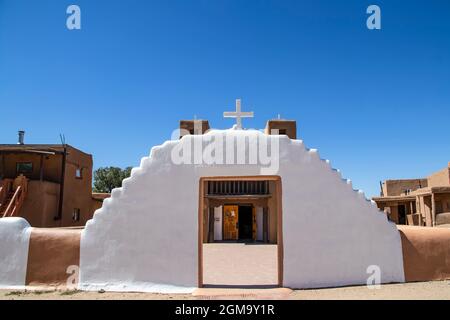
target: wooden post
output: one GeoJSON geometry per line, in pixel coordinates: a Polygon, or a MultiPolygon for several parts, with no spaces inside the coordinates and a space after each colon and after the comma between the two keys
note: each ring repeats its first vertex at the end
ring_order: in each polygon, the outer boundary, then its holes
{"type": "Polygon", "coordinates": [[[431,224],[432,226],[436,226],[436,210],[435,199],[435,195],[432,191],[431,199],[432,213],[432,220],[431,224]]]}
{"type": "Polygon", "coordinates": [[[62,227],[62,218],[64,206],[63,207],[64,201],[64,197],[65,177],[66,164],[67,152],[67,147],[68,146],[64,145],[64,150],[62,155],[61,164],[61,168],[60,189],[59,200],[58,209],[58,213],[54,220],[60,220],[60,227],[62,227]]]}

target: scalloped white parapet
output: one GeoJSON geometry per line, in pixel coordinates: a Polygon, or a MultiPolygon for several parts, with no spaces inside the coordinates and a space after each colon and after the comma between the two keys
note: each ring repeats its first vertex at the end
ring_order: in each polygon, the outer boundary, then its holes
{"type": "MultiPolygon", "coordinates": [[[[177,141],[167,141],[163,145],[152,148],[150,156],[142,158],[140,167],[132,169],[131,177],[125,180],[122,188],[113,190],[111,198],[105,200],[102,208],[97,211],[82,233],[81,252],[80,289],[95,288],[152,291],[165,286],[178,287],[180,291],[188,291],[197,285],[197,235],[199,192],[199,178],[210,176],[252,176],[261,174],[263,165],[173,164],[171,150],[210,139],[234,139],[245,136],[251,146],[258,138],[267,138],[272,142],[279,141],[279,169],[276,173],[282,180],[282,199],[284,258],[284,286],[296,288],[306,288],[365,284],[369,276],[366,269],[373,264],[381,268],[381,282],[404,282],[404,275],[400,235],[395,225],[370,202],[366,200],[364,193],[354,191],[350,180],[344,181],[339,171],[331,168],[329,161],[321,161],[317,150],[305,148],[302,140],[291,140],[285,136],[267,136],[257,130],[213,130],[202,136],[188,135],[177,141]]],[[[231,151],[249,156],[249,149],[235,143],[230,149],[224,148],[225,157],[231,151]]]]}
{"type": "Polygon", "coordinates": [[[25,285],[27,267],[29,243],[31,231],[31,228],[29,224],[25,219],[16,217],[12,218],[0,218],[0,288],[7,289],[23,289],[25,285]]]}

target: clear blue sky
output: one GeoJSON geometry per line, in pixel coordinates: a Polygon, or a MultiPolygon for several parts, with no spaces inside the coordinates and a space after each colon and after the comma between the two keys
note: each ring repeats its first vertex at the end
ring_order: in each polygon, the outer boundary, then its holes
{"type": "Polygon", "coordinates": [[[196,116],[209,120],[214,128],[230,128],[232,120],[222,118],[222,112],[233,109],[235,98],[242,97],[244,109],[254,111],[257,117],[243,122],[247,128],[263,128],[267,119],[280,115],[298,121],[299,136],[311,148],[315,148],[359,188],[371,196],[379,193],[379,179],[424,176],[445,167],[450,159],[449,135],[450,112],[450,0],[394,1],[323,1],[161,0],[157,1],[49,0],[32,1],[0,0],[0,143],[15,143],[18,129],[26,130],[26,143],[59,143],[59,133],[64,133],[68,143],[94,155],[95,166],[138,166],[141,157],[148,155],[150,148],[167,140],[180,119],[196,116]],[[69,32],[66,27],[66,7],[71,4],[80,5],[82,12],[82,30],[69,32]],[[369,31],[366,27],[366,7],[371,4],[380,5],[382,12],[382,31],[369,31]]]}

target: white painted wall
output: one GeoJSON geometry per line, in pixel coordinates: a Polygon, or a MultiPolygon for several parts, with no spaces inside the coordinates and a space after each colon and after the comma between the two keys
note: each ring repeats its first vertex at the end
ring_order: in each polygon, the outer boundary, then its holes
{"type": "MultiPolygon", "coordinates": [[[[82,289],[90,289],[156,291],[189,291],[197,285],[198,187],[200,177],[215,176],[248,176],[261,174],[261,165],[239,165],[173,164],[171,157],[171,149],[192,143],[201,143],[203,139],[232,138],[244,135],[248,137],[250,146],[263,133],[253,130],[230,130],[223,131],[215,130],[203,136],[186,136],[178,141],[170,141],[152,149],[150,157],[143,158],[140,167],[133,169],[131,177],[125,180],[122,188],[113,190],[111,198],[105,200],[102,208],[97,211],[82,233],[80,283],[82,289]]],[[[321,160],[315,150],[307,150],[301,140],[290,140],[285,136],[270,136],[269,140],[280,139],[280,174],[282,181],[284,256],[284,285],[296,288],[365,284],[368,277],[366,270],[369,265],[378,265],[382,269],[382,282],[404,282],[404,277],[400,236],[395,225],[387,221],[386,216],[361,194],[355,192],[327,162],[321,160]]],[[[248,151],[234,145],[234,153],[248,156],[248,151]]]]}
{"type": "Polygon", "coordinates": [[[219,207],[215,207],[214,210],[214,220],[215,218],[214,225],[214,239],[215,241],[219,241],[223,240],[223,236],[222,232],[223,227],[222,220],[223,207],[221,206],[219,207]]]}
{"type": "Polygon", "coordinates": [[[22,218],[0,218],[0,288],[5,289],[20,289],[25,286],[27,266],[29,242],[31,231],[30,226],[26,220],[22,218]]]}
{"type": "Polygon", "coordinates": [[[263,208],[261,207],[256,207],[256,221],[257,229],[256,240],[259,241],[263,241],[263,208]]]}

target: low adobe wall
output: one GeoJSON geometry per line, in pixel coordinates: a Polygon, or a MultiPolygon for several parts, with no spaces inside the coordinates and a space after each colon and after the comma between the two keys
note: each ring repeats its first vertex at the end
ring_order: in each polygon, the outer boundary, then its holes
{"type": "MultiPolygon", "coordinates": [[[[0,247],[0,265],[2,272],[0,272],[0,287],[13,289],[27,286],[38,287],[46,287],[50,286],[64,288],[70,275],[67,271],[69,266],[78,266],[80,257],[80,245],[81,229],[45,229],[31,228],[23,218],[5,218],[0,220],[0,234],[1,238],[0,247]]],[[[450,279],[450,229],[404,226],[398,226],[402,247],[405,282],[429,281],[450,279]]]]}
{"type": "Polygon", "coordinates": [[[399,231],[401,236],[404,266],[405,278],[405,282],[441,280],[450,279],[450,229],[406,226],[398,226],[399,231]]]}
{"type": "Polygon", "coordinates": [[[29,223],[24,218],[2,218],[0,221],[0,288],[5,289],[23,289],[27,286],[40,287],[66,287],[68,280],[73,280],[69,284],[76,287],[79,275],[78,269],[79,267],[80,247],[81,229],[71,229],[51,228],[43,229],[30,227],[29,223]],[[73,266],[72,268],[68,270],[69,266],[73,266]]]}
{"type": "Polygon", "coordinates": [[[65,287],[69,278],[73,272],[76,272],[75,277],[78,278],[78,273],[80,253],[80,247],[81,229],[72,229],[68,228],[60,229],[56,228],[52,229],[48,228],[32,228],[30,240],[28,259],[28,265],[26,275],[26,285],[37,286],[44,286],[65,287]]]}

